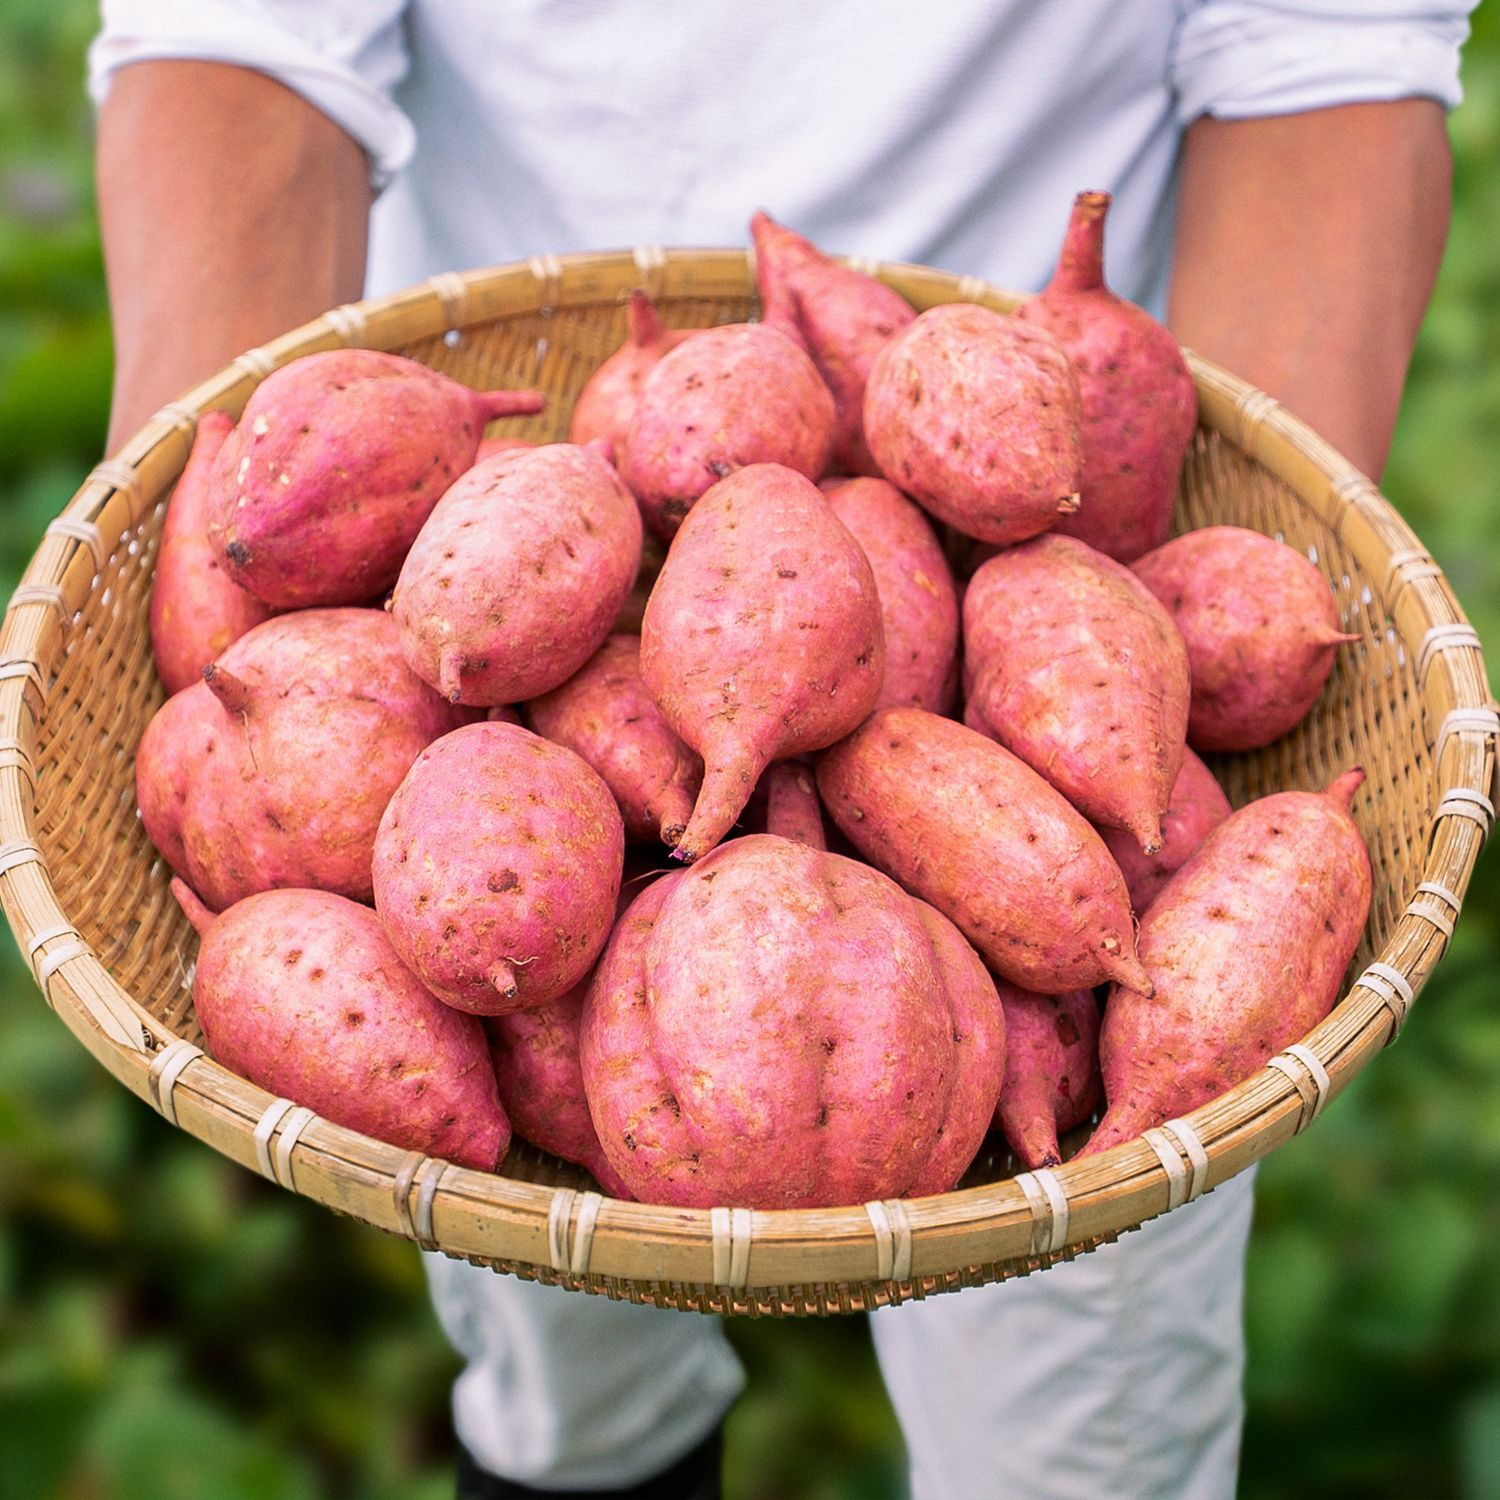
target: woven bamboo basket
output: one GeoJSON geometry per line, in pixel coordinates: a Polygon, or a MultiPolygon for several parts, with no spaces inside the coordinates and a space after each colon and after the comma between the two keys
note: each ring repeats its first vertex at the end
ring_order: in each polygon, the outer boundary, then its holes
{"type": "MultiPolygon", "coordinates": [[[[353,1133],[236,1077],[202,1052],[189,989],[196,944],[137,815],[132,770],[139,737],[163,696],[153,670],[146,619],[164,500],[184,464],[198,413],[217,405],[238,414],[255,385],[277,366],[308,352],[355,344],[404,353],[476,386],[542,386],[550,398],[545,415],[505,424],[519,436],[559,438],[586,376],[624,337],[624,298],[643,286],[675,327],[741,320],[755,312],[751,266],[744,251],[642,251],[546,258],[465,274],[446,274],[392,297],[345,306],[243,357],[163,411],[87,480],[46,536],[9,606],[0,638],[0,901],[47,1001],[108,1071],[173,1123],[283,1186],[399,1236],[527,1278],[657,1306],[762,1316],[861,1310],[1035,1271],[1090,1249],[1221,1183],[1299,1132],[1400,1029],[1412,1001],[1445,949],[1494,812],[1491,790],[1499,725],[1478,643],[1434,561],[1370,482],[1268,397],[1206,362],[1192,358],[1202,419],[1181,486],[1179,528],[1232,521],[1287,540],[1322,568],[1359,643],[1343,651],[1313,717],[1271,748],[1214,765],[1235,804],[1280,788],[1318,787],[1355,762],[1370,773],[1354,805],[1375,872],[1374,906],[1342,1000],[1326,1021],[1250,1079],[1184,1119],[1094,1158],[1016,1177],[1002,1146],[986,1149],[957,1190],[936,1197],[808,1211],[680,1210],[605,1199],[579,1171],[521,1146],[498,1175],[468,1170],[353,1133]]],[[[984,283],[909,265],[860,263],[921,308],[962,299],[1008,310],[1015,299],[984,283]]]]}

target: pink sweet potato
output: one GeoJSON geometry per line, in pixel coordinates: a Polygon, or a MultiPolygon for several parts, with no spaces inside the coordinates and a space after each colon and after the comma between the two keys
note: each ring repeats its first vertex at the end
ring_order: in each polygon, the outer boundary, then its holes
{"type": "Polygon", "coordinates": [[[1081,989],[1057,996],[1034,994],[1001,981],[997,985],[1006,1019],[1006,1066],[996,1119],[1020,1161],[1031,1170],[1058,1165],[1061,1160],[1060,1135],[1086,1121],[1102,1099],[1098,1052],[1100,1009],[1091,989],[1081,989]]]}
{"type": "Polygon", "coordinates": [[[597,448],[554,443],[527,453],[504,453],[469,470],[439,501],[403,564],[390,605],[404,651],[413,670],[455,702],[482,705],[509,704],[548,692],[570,678],[603,644],[634,580],[641,556],[641,523],[635,504],[597,448]]]}
{"type": "Polygon", "coordinates": [[[1168,540],[1180,469],[1196,425],[1196,390],[1179,346],[1169,331],[1137,305],[1113,294],[1103,280],[1103,232],[1110,194],[1084,191],[1077,196],[1056,271],[1045,291],[1020,306],[1016,316],[1048,329],[1066,350],[1077,375],[1082,400],[1083,464],[1080,510],[1057,520],[1056,531],[1078,538],[1119,561],[1128,562],[1168,540]]]}
{"type": "Polygon", "coordinates": [[[884,645],[875,580],[863,551],[809,480],[780,465],[762,464],[740,470],[705,493],[679,531],[647,606],[642,626],[641,673],[648,689],[678,736],[702,756],[706,770],[694,814],[675,851],[684,860],[699,858],[723,837],[744,807],[761,772],[771,760],[823,748],[849,732],[872,710],[884,676],[884,645]]]}
{"type": "Polygon", "coordinates": [[[434,993],[451,1005],[480,1014],[500,1014],[553,1000],[582,979],[598,956],[612,925],[623,865],[624,831],[618,808],[602,780],[578,755],[513,724],[486,722],[463,727],[430,746],[417,759],[385,810],[374,845],[374,903],[396,951],[434,993]]]}
{"type": "Polygon", "coordinates": [[[137,756],[137,792],[146,832],[171,866],[216,910],[251,894],[276,887],[317,887],[367,902],[371,897],[370,864],[377,826],[388,800],[423,747],[461,723],[461,716],[406,667],[390,620],[379,610],[335,609],[284,614],[253,628],[206,670],[205,679],[171,698],[147,725],[137,756]]]}
{"type": "Polygon", "coordinates": [[[275,611],[231,581],[207,540],[207,508],[210,497],[209,477],[219,452],[233,429],[233,419],[225,412],[210,409],[199,418],[192,451],[171,496],[163,527],[152,587],[150,629],[157,672],[170,695],[197,681],[204,667],[251,628],[269,618],[275,611]]]}
{"type": "Polygon", "coordinates": [[[1161,825],[1182,760],[1188,716],[1189,674],[1186,650],[1166,611],[1129,570],[1074,538],[1048,535],[1003,552],[982,565],[964,595],[965,678],[967,703],[994,737],[1050,781],[1091,821],[1129,831],[1147,853],[1161,847],[1161,825]]]}
{"type": "Polygon", "coordinates": [[[647,526],[662,539],[670,539],[699,497],[719,480],[747,466],[771,463],[788,466],[811,480],[819,479],[829,464],[834,422],[834,401],[806,352],[783,329],[765,324],[737,324],[699,330],[657,362],[646,376],[621,455],[620,472],[639,502],[647,526]]]}
{"type": "Polygon", "coordinates": [[[532,727],[537,733],[576,752],[600,775],[619,804],[630,839],[675,844],[687,826],[702,779],[702,762],[671,730],[640,678],[640,637],[614,633],[588,662],[564,684],[525,706],[532,727]]]}
{"type": "Polygon", "coordinates": [[[636,1197],[647,1202],[785,1208],[849,1203],[950,1188],[976,1151],[992,1114],[1003,1063],[1003,1018],[984,969],[948,925],[878,873],[856,862],[768,835],[751,835],[724,846],[696,866],[650,885],[623,916],[592,983],[582,1019],[581,1058],[590,1107],[604,1152],[636,1197]]]}
{"type": "Polygon", "coordinates": [[[626,343],[603,361],[595,370],[579,394],[570,417],[569,440],[580,445],[595,439],[608,439],[617,453],[623,451],[624,441],[640,397],[641,388],[650,370],[671,350],[689,336],[690,330],[667,330],[647,294],[637,289],[631,296],[627,312],[628,337],[626,343]]]}
{"type": "Polygon", "coordinates": [[[974,304],[955,303],[929,309],[887,343],[875,360],[865,391],[865,437],[882,473],[939,519],[980,540],[1010,544],[1038,534],[1077,508],[1082,469],[1081,402],[1076,378],[1064,350],[1046,330],[974,304]]]}
{"type": "Polygon", "coordinates": [[[1125,831],[1103,827],[1098,831],[1119,866],[1129,889],[1132,907],[1138,917],[1144,914],[1167,881],[1196,851],[1210,832],[1230,815],[1231,805],[1210,770],[1191,750],[1186,750],[1162,825],[1162,847],[1150,856],[1142,852],[1137,841],[1125,831]]]}
{"type": "Polygon", "coordinates": [[[1246,1079],[1276,1053],[1302,1037],[1333,1008],[1368,914],[1373,881],[1366,846],[1348,808],[1365,774],[1358,767],[1337,778],[1324,793],[1275,793],[1244,806],[1218,827],[1157,898],[1141,924],[1139,953],[1157,991],[1151,1000],[1114,986],[1107,1001],[1100,1042],[1100,1057],[1108,1109],[1084,1153],[1097,1153],[1199,1107],[1246,1079]]]}
{"type": "Polygon", "coordinates": [[[1058,792],[1010,752],[976,732],[920,709],[882,709],[819,759],[817,777],[823,804],[846,837],[871,861],[952,920],[998,974],[1028,989],[1057,994],[1112,977],[1150,989],[1135,952],[1126,886],[1098,835],[1058,792]]]}
{"type": "Polygon", "coordinates": [[[1168,610],[1187,645],[1193,687],[1187,740],[1199,751],[1249,750],[1264,746],[1292,729],[1310,712],[1329,676],[1337,647],[1360,637],[1340,630],[1337,605],[1327,581],[1312,562],[1284,543],[1243,528],[1218,525],[1186,533],[1134,562],[1133,570],[1168,610]]]}
{"type": "Polygon", "coordinates": [[[322,891],[285,889],[248,896],[216,918],[177,880],[172,889],[202,936],[194,984],[194,1006],[213,1058],[231,1071],[348,1129],[480,1170],[496,1170],[509,1145],[511,1129],[501,1106],[481,1024],[437,1001],[399,961],[373,911],[343,897],[322,891]]]}
{"type": "Polygon", "coordinates": [[[497,416],[540,411],[544,398],[536,391],[476,392],[414,361],[367,349],[344,349],[303,356],[270,374],[249,398],[237,429],[221,450],[214,470],[209,539],[236,582],[273,607],[362,604],[389,589],[416,534],[444,491],[472,462],[486,422],[497,416]]]}
{"type": "Polygon", "coordinates": [[[827,850],[827,842],[821,807],[812,770],[804,757],[773,762],[761,777],[765,799],[765,832],[796,842],[815,850],[827,850]]]}
{"type": "Polygon", "coordinates": [[[768,316],[790,316],[796,323],[819,372],[834,397],[836,413],[833,459],[849,473],[876,476],[880,473],[863,435],[863,408],[866,383],[876,356],[893,335],[916,318],[915,310],[893,289],[854,268],[835,262],[805,238],[779,224],[762,212],[752,218],[758,286],[768,316]]]}
{"type": "Polygon", "coordinates": [[[876,707],[912,706],[946,714],[957,700],[959,613],[957,590],[940,542],[925,514],[886,480],[861,478],[843,481],[824,481],[822,487],[832,510],[851,531],[869,559],[879,594],[886,647],[886,670],[876,707]]]}

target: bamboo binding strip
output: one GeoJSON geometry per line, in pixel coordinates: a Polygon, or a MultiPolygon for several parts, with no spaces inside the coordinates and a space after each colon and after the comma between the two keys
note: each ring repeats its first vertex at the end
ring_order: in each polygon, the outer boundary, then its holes
{"type": "MultiPolygon", "coordinates": [[[[937,1197],[793,1212],[670,1209],[607,1199],[581,1171],[517,1147],[500,1175],[481,1173],[353,1134],[228,1072],[203,1051],[187,986],[196,940],[167,892],[168,873],[142,835],[132,793],[134,749],[162,695],[151,666],[146,613],[164,500],[182,467],[198,414],[215,405],[237,414],[260,379],[302,353],[355,344],[406,353],[475,386],[540,385],[550,404],[541,416],[506,420],[503,431],[542,440],[564,436],[572,400],[595,365],[624,340],[624,300],[642,286],[674,328],[742,320],[756,311],[747,254],[641,247],[627,253],[560,256],[439,277],[391,297],[346,305],[253,351],[156,414],[139,435],[90,473],[63,515],[51,523],[0,628],[0,903],[49,1003],[107,1068],[172,1122],[275,1182],[421,1244],[534,1279],[657,1306],[767,1315],[856,1311],[1023,1274],[1099,1245],[1155,1214],[1191,1201],[1309,1125],[1350,1078],[1396,1036],[1455,929],[1475,857],[1494,823],[1493,782],[1500,725],[1478,641],[1430,554],[1369,481],[1267,396],[1190,354],[1202,424],[1183,475],[1179,526],[1232,522],[1283,537],[1321,567],[1359,644],[1339,655],[1329,687],[1309,723],[1262,752],[1215,765],[1236,804],[1282,786],[1322,786],[1357,756],[1370,776],[1355,804],[1376,871],[1376,903],[1343,1000],[1328,1019],[1222,1098],[1097,1157],[1019,1175],[994,1137],[960,1189],[937,1197]]],[[[865,265],[921,308],[968,298],[1006,311],[1015,299],[975,279],[873,260],[865,265]]]]}

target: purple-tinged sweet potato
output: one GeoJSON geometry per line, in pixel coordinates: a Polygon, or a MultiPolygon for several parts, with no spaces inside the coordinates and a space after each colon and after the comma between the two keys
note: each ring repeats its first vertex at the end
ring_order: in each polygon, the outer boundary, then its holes
{"type": "Polygon", "coordinates": [[[1230,815],[1232,806],[1210,770],[1191,750],[1186,750],[1162,825],[1162,847],[1152,855],[1143,854],[1136,839],[1120,829],[1100,828],[1100,834],[1119,866],[1129,889],[1132,907],[1138,917],[1144,914],[1171,876],[1190,858],[1211,831],[1230,815]]]}
{"type": "Polygon", "coordinates": [[[605,641],[634,580],[640,562],[642,529],[635,503],[595,445],[552,444],[527,453],[504,453],[469,470],[440,500],[412,546],[396,584],[390,607],[411,668],[454,702],[488,706],[515,703],[547,692],[569,679],[605,641]]]}
{"type": "Polygon", "coordinates": [[[540,412],[545,398],[537,391],[477,392],[414,361],[369,349],[345,349],[306,355],[276,370],[251,394],[235,432],[221,450],[213,472],[209,539],[236,583],[275,607],[361,604],[389,589],[415,536],[444,491],[473,461],[485,424],[494,417],[540,412]]]}
{"type": "Polygon", "coordinates": [[[1006,1063],[996,1120],[1019,1159],[1029,1170],[1054,1166],[1061,1161],[1060,1135],[1086,1121],[1102,1099],[1098,1051],[1100,1011],[1092,989],[1082,989],[1059,995],[1039,995],[1001,981],[997,985],[1006,1020],[1006,1063]]]}
{"type": "Polygon", "coordinates": [[[964,726],[920,709],[882,709],[818,760],[817,779],[824,806],[843,833],[871,862],[951,919],[997,973],[1017,985],[1044,993],[1062,993],[1113,977],[1149,992],[1149,982],[1136,956],[1127,891],[1123,878],[1094,829],[1053,787],[1005,748],[964,726]]]}
{"type": "Polygon", "coordinates": [[[385,809],[375,843],[373,874],[375,906],[398,954],[442,1001],[476,1014],[500,1014],[551,1001],[584,978],[610,932],[623,867],[624,829],[615,801],[598,775],[575,753],[512,724],[486,722],[462,727],[425,749],[385,809]]]}
{"type": "Polygon", "coordinates": [[[816,481],[828,467],[834,426],[834,401],[807,353],[784,329],[764,323],[725,325],[696,331],[662,358],[647,372],[621,454],[620,473],[639,502],[647,527],[669,541],[701,495],[720,480],[744,467],[769,463],[784,465],[816,481]]]}
{"type": "Polygon", "coordinates": [[[670,726],[705,760],[704,780],[689,825],[673,852],[684,860],[696,859],[713,847],[739,817],[763,769],[775,759],[823,748],[849,732],[872,710],[883,680],[885,652],[876,584],[867,557],[810,480],[780,465],[760,464],[740,470],[706,492],[679,530],[646,608],[641,631],[641,675],[670,726]]]}
{"type": "Polygon", "coordinates": [[[968,706],[995,738],[1051,782],[1092,822],[1128,830],[1148,854],[1161,846],[1161,826],[1182,761],[1188,717],[1189,673],[1186,649],[1164,608],[1128,569],[1074,538],[1046,535],[1002,552],[979,568],[964,595],[965,683],[968,706]]]}
{"type": "Polygon", "coordinates": [[[271,617],[275,611],[232,581],[208,542],[209,478],[218,454],[235,426],[232,418],[223,411],[209,410],[199,417],[191,453],[171,496],[162,531],[151,596],[150,631],[158,675],[170,695],[196,682],[205,666],[256,625],[271,617]]]}
{"type": "Polygon", "coordinates": [[[887,481],[870,477],[826,482],[821,486],[833,511],[856,538],[869,559],[879,593],[886,646],[886,670],[876,707],[912,706],[947,714],[956,702],[959,665],[959,607],[956,587],[941,545],[925,513],[887,481]]]}
{"type": "Polygon", "coordinates": [[[1099,1050],[1108,1110],[1082,1154],[1094,1154],[1198,1108],[1241,1082],[1322,1020],[1334,1006],[1368,914],[1373,884],[1367,851],[1349,806],[1366,773],[1358,767],[1342,774],[1322,793],[1282,792],[1250,802],[1219,826],[1158,896],[1140,924],[1140,956],[1156,987],[1152,1000],[1115,986],[1106,1003],[1099,1050]]]}
{"type": "Polygon", "coordinates": [[[275,617],[252,629],[205,670],[204,679],[170,698],[148,724],[137,757],[137,795],[147,834],[172,867],[217,911],[253,893],[277,887],[316,887],[368,902],[371,898],[370,864],[376,829],[386,804],[422,748],[463,721],[452,707],[408,669],[400,653],[391,621],[378,609],[306,610],[275,617]]]}
{"type": "Polygon", "coordinates": [[[481,1024],[437,1001],[399,960],[373,911],[338,895],[317,890],[285,889],[251,895],[216,917],[176,879],[172,891],[201,935],[194,985],[194,1007],[212,1056],[227,1069],[348,1129],[482,1171],[496,1170],[511,1138],[481,1024]]]}
{"type": "Polygon", "coordinates": [[[650,885],[622,917],[589,990],[581,1026],[581,1059],[591,1112],[606,1155],[638,1200],[689,1206],[812,1207],[947,1190],[976,1153],[994,1108],[1003,1064],[1003,1016],[984,968],[948,924],[868,866],[773,836],[751,835],[723,846],[696,866],[650,885]]]}
{"type": "Polygon", "coordinates": [[[804,757],[773,762],[761,777],[765,800],[765,832],[796,842],[814,850],[827,851],[827,841],[821,807],[812,770],[804,757]]]}
{"type": "Polygon", "coordinates": [[[613,633],[588,662],[563,685],[527,704],[526,713],[535,732],[576,752],[601,776],[619,805],[629,839],[675,844],[687,826],[702,779],[702,761],[672,731],[640,678],[640,637],[613,633]]]}
{"type": "Polygon", "coordinates": [[[1066,353],[1047,330],[974,304],[958,303],[931,308],[891,339],[876,357],[867,382],[864,415],[865,437],[882,474],[934,515],[975,539],[1009,544],[1039,534],[1078,508],[1082,468],[1081,403],[1077,381],[1066,353]]]}
{"type": "Polygon", "coordinates": [[[1077,195],[1055,273],[1044,291],[1021,305],[1016,316],[1051,331],[1072,360],[1082,399],[1083,468],[1079,511],[1059,518],[1055,530],[1078,538],[1119,561],[1128,562],[1168,540],[1181,465],[1196,426],[1196,390],[1179,346],[1170,332],[1143,309],[1108,290],[1103,277],[1104,220],[1111,200],[1107,192],[1084,192],[1077,195]]]}
{"type": "Polygon", "coordinates": [[[628,335],[625,344],[603,361],[595,370],[577,397],[570,419],[569,440],[579,445],[600,438],[610,441],[617,453],[623,450],[625,438],[640,397],[641,388],[650,370],[671,350],[689,336],[690,330],[667,330],[647,293],[638,289],[632,293],[627,310],[628,335]]]}
{"type": "Polygon", "coordinates": [[[1330,675],[1337,646],[1360,639],[1340,629],[1337,604],[1326,579],[1310,560],[1286,544],[1243,527],[1216,526],[1185,533],[1135,561],[1133,571],[1164,604],[1187,645],[1193,687],[1187,741],[1203,752],[1251,750],[1270,743],[1296,726],[1310,712],[1330,675]]]}
{"type": "Polygon", "coordinates": [[[835,399],[834,461],[851,474],[878,476],[880,471],[863,436],[864,389],[876,355],[897,332],[915,319],[915,310],[893,289],[860,271],[832,260],[811,242],[759,212],[751,220],[760,295],[769,315],[791,316],[796,322],[817,368],[835,399]]]}

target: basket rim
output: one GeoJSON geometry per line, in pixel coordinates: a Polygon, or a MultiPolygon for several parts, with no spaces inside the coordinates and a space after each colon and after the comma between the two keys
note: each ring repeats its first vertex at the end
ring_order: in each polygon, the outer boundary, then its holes
{"type": "MultiPolygon", "coordinates": [[[[753,251],[644,248],[557,256],[438,276],[393,295],[344,305],[244,355],[164,408],[85,480],[33,556],[0,626],[0,903],[46,1001],[107,1069],[176,1125],[279,1184],[416,1242],[547,1282],[663,1305],[736,1313],[852,1310],[1038,1269],[1091,1248],[1225,1181],[1301,1130],[1399,1030],[1412,1001],[1445,949],[1494,813],[1491,791],[1500,727],[1478,640],[1436,563],[1372,481],[1266,394],[1187,350],[1203,424],[1294,488],[1366,566],[1414,668],[1437,785],[1422,884],[1379,954],[1319,1026],[1245,1081],[1181,1120],[1083,1161],[921,1199],[806,1210],[684,1209],[647,1205],[467,1169],[352,1132],[245,1081],[172,1032],[117,984],[61,910],[35,838],[36,744],[51,675],[73,621],[126,529],[142,521],[183,467],[199,413],[216,405],[237,413],[270,370],[311,351],[356,346],[387,349],[513,315],[619,302],[638,286],[661,298],[753,293],[753,251]]],[[[920,266],[863,259],[851,263],[891,284],[919,308],[973,300],[1006,312],[1021,299],[981,281],[920,266]]]]}

